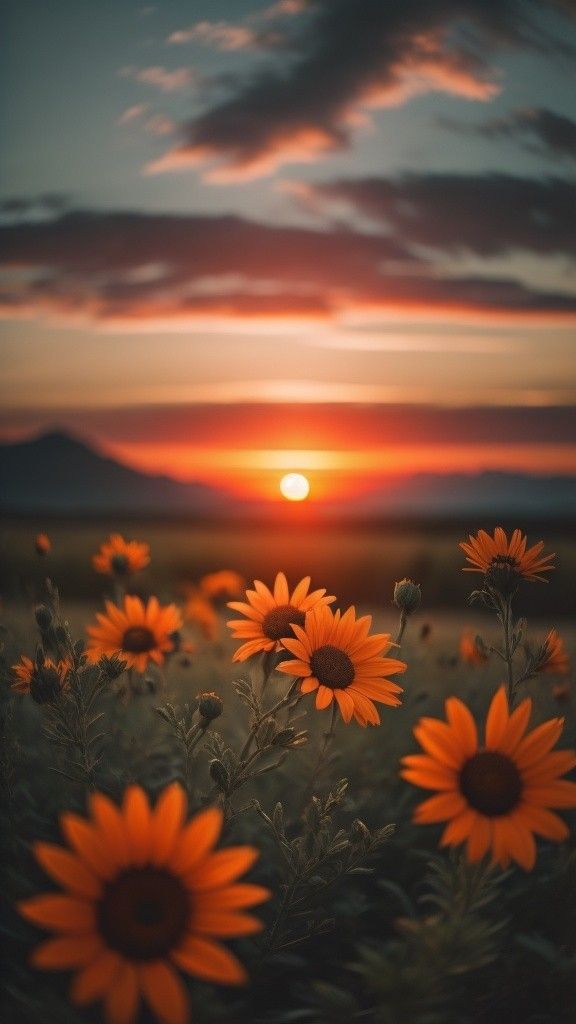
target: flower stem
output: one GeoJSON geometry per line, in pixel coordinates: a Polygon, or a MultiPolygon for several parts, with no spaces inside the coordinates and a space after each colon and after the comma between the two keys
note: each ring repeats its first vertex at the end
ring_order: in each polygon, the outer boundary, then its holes
{"type": "Polygon", "coordinates": [[[516,686],[515,688],[513,666],[512,621],[512,609],[511,598],[507,597],[502,603],[502,619],[504,638],[504,646],[505,660],[507,665],[508,679],[508,697],[509,707],[512,708],[514,704],[516,686]]]}
{"type": "Polygon", "coordinates": [[[401,609],[399,624],[398,630],[395,641],[396,644],[400,646],[408,620],[408,616],[405,609],[401,609]]]}
{"type": "Polygon", "coordinates": [[[313,795],[314,784],[324,766],[327,752],[330,744],[335,734],[335,729],[338,711],[337,701],[333,699],[331,711],[331,720],[329,732],[324,733],[323,741],[316,761],[303,795],[301,809],[302,813],[313,795]]]}

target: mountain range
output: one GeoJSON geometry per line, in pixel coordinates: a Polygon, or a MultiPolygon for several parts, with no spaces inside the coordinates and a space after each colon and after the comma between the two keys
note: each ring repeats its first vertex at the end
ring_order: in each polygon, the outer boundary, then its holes
{"type": "MultiPolygon", "coordinates": [[[[143,473],[101,454],[85,443],[63,432],[53,431],[30,440],[0,445],[0,510],[5,514],[29,514],[96,515],[115,514],[159,516],[184,515],[200,519],[261,518],[266,516],[269,504],[252,500],[244,501],[222,489],[198,482],[181,482],[167,476],[143,473]]],[[[441,474],[421,473],[391,479],[371,492],[345,501],[322,503],[322,514],[327,518],[378,518],[409,516],[417,518],[457,518],[484,513],[505,517],[515,515],[532,518],[568,518],[576,507],[576,476],[534,476],[530,474],[490,471],[473,474],[441,474]]]]}

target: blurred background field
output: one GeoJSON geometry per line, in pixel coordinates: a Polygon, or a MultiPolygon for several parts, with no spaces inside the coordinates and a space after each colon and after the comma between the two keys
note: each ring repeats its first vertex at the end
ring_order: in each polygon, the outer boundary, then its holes
{"type": "MultiPolygon", "coordinates": [[[[408,575],[422,585],[424,611],[462,609],[479,576],[461,572],[465,559],[457,543],[482,526],[488,530],[499,522],[405,522],[354,524],[276,521],[231,524],[192,522],[180,518],[162,520],[125,518],[31,518],[4,519],[0,527],[0,592],[5,601],[28,604],[44,576],[49,575],[59,584],[64,600],[96,601],[103,592],[103,580],[92,568],[91,557],[108,534],[116,530],[128,538],[145,540],[151,545],[151,565],[133,581],[135,593],[155,592],[161,598],[174,598],[185,584],[194,583],[205,573],[224,568],[236,569],[248,582],[257,577],[269,582],[278,570],[284,570],[292,581],[311,574],[314,586],[324,586],[343,603],[369,604],[383,610],[390,609],[394,582],[408,575]],[[40,531],[49,533],[53,548],[47,557],[39,558],[34,549],[34,537],[40,531]]],[[[530,523],[526,527],[531,544],[541,538],[557,555],[557,567],[548,585],[523,587],[521,612],[549,620],[551,616],[573,619],[576,572],[576,532],[566,524],[530,523]]]]}

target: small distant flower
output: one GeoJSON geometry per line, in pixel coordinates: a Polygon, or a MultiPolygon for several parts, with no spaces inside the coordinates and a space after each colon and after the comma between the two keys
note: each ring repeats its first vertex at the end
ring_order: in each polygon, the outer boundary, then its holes
{"type": "Polygon", "coordinates": [[[46,533],[39,533],[35,539],[35,549],[38,555],[43,556],[47,555],[51,551],[52,545],[50,539],[46,533]]]}
{"type": "Polygon", "coordinates": [[[22,694],[29,694],[35,702],[41,704],[56,701],[68,685],[68,678],[72,663],[66,659],[55,662],[48,658],[41,663],[36,663],[26,656],[22,656],[19,663],[11,667],[16,679],[11,688],[16,692],[22,694]]]}
{"type": "Polygon", "coordinates": [[[296,659],[282,662],[277,671],[302,678],[301,693],[316,692],[316,709],[321,710],[330,706],[335,699],[347,725],[353,717],[362,726],[380,724],[380,718],[374,701],[397,707],[401,702],[397,695],[402,692],[402,688],[385,677],[406,671],[407,665],[401,660],[383,657],[393,645],[389,634],[369,634],[371,615],[357,618],[353,606],[343,615],[322,604],[306,614],[304,627],[294,624],[295,638],[283,637],[282,644],[296,659]]]}
{"type": "Polygon", "coordinates": [[[547,635],[537,656],[535,667],[535,672],[541,672],[561,674],[567,674],[570,670],[570,659],[565,647],[564,640],[554,628],[547,635]]]}
{"type": "Polygon", "coordinates": [[[420,585],[408,578],[405,578],[400,581],[395,583],[393,600],[396,607],[402,611],[409,615],[419,607],[421,600],[421,590],[420,585]]]}
{"type": "Polygon", "coordinates": [[[188,594],[184,608],[184,615],[186,619],[197,625],[205,639],[212,641],[216,639],[218,632],[219,621],[217,612],[209,599],[199,591],[193,588],[188,588],[188,594]]]}
{"type": "Polygon", "coordinates": [[[463,631],[460,639],[459,650],[460,660],[467,664],[480,666],[484,664],[489,660],[489,656],[486,650],[478,644],[474,633],[470,628],[463,631]]]}
{"type": "Polygon", "coordinates": [[[557,842],[567,839],[569,828],[550,808],[576,808],[576,784],[560,777],[576,765],[576,756],[573,750],[551,751],[562,732],[564,719],[554,718],[526,733],[532,707],[532,699],[526,698],[510,714],[505,689],[502,685],[492,700],[486,722],[484,747],[480,745],[474,719],[463,702],[453,696],[446,701],[447,722],[423,717],[414,729],[414,734],[425,753],[403,757],[402,777],[419,787],[440,791],[416,807],[414,821],[420,824],[447,822],[440,845],[458,845],[466,841],[468,861],[476,862],[490,851],[492,861],[505,869],[513,859],[527,871],[533,868],[536,855],[534,833],[557,842]]]}
{"type": "Polygon", "coordinates": [[[487,583],[504,593],[509,593],[522,578],[532,582],[537,581],[548,582],[541,573],[552,571],[555,567],[551,562],[555,554],[541,556],[544,545],[542,540],[527,550],[527,537],[523,535],[519,529],[515,529],[509,542],[503,528],[497,527],[492,538],[485,530],[480,530],[476,536],[469,535],[469,543],[463,541],[459,545],[465,553],[470,566],[462,571],[483,573],[486,578],[487,583]]]}
{"type": "Polygon", "coordinates": [[[89,660],[95,663],[104,655],[109,658],[116,656],[125,662],[127,667],[143,673],[151,660],[162,665],[166,653],[174,649],[169,635],[182,627],[181,615],[174,604],[161,606],[156,597],[151,597],[145,605],[139,597],[127,595],[121,608],[110,601],[105,602],[106,613],[97,613],[98,624],[86,628],[89,637],[87,653],[89,660]]]}
{"type": "Polygon", "coordinates": [[[245,641],[236,651],[233,657],[234,662],[243,661],[252,655],[262,652],[279,651],[283,645],[283,637],[294,637],[293,625],[304,626],[305,614],[314,608],[332,603],[336,598],[332,596],[326,596],[326,589],[320,589],[309,593],[311,579],[309,576],[302,579],[291,593],[284,573],[280,572],[276,577],[273,593],[259,580],[254,581],[255,590],[246,590],[247,602],[229,602],[227,606],[247,617],[243,619],[231,620],[226,624],[232,629],[233,638],[245,641]]]}
{"type": "Polygon", "coordinates": [[[148,544],[135,541],[127,541],[119,534],[113,534],[101,546],[98,552],[92,559],[93,567],[98,573],[121,577],[134,573],[146,567],[150,562],[150,549],[148,544]]]}
{"type": "Polygon", "coordinates": [[[191,1019],[187,993],[177,969],[212,983],[239,985],[248,980],[240,960],[217,940],[253,934],[262,928],[260,920],[244,911],[269,898],[270,892],[261,886],[237,881],[254,863],[259,853],[252,846],[236,846],[213,851],[222,827],[223,813],[214,807],[200,812],[186,824],[186,796],[176,782],[163,790],[152,811],[145,793],[138,785],[127,788],[121,810],[103,793],[91,794],[89,819],[68,812],[61,816],[61,825],[68,847],[36,841],[33,848],[38,863],[62,891],[38,895],[18,903],[19,914],[35,925],[55,933],[34,949],[30,960],[37,969],[75,971],[70,991],[70,1002],[81,1007],[102,999],[107,1024],[134,1024],[142,997],[161,1024],[186,1024],[191,1019]]]}
{"type": "Polygon", "coordinates": [[[214,598],[226,596],[232,597],[241,593],[245,586],[245,582],[242,576],[238,573],[232,570],[221,570],[206,575],[202,577],[199,583],[199,589],[207,598],[214,598]]]}

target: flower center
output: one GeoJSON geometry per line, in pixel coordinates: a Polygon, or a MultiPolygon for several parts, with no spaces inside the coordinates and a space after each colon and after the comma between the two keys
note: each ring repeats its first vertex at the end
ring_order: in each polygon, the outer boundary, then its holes
{"type": "Polygon", "coordinates": [[[127,629],[124,634],[122,642],[122,649],[132,653],[144,653],[155,647],[155,637],[151,630],[146,627],[139,626],[135,626],[127,629]]]}
{"type": "Polygon", "coordinates": [[[107,884],[97,909],[97,918],[99,930],[108,947],[117,951],[127,958],[138,960],[153,960],[164,956],[181,942],[189,921],[191,908],[188,895],[178,879],[170,873],[161,869],[146,867],[127,870],[107,884]]]}
{"type": "Polygon", "coordinates": [[[127,573],[129,569],[129,563],[127,557],[122,554],[114,554],[111,559],[111,566],[114,572],[119,575],[123,575],[127,573]]]}
{"type": "Polygon", "coordinates": [[[490,584],[503,593],[507,593],[514,587],[518,580],[520,575],[520,566],[517,560],[511,556],[507,555],[498,555],[493,558],[487,571],[487,578],[490,584]]]}
{"type": "Polygon", "coordinates": [[[346,688],[351,684],[355,676],[355,668],[347,653],[332,645],[328,644],[319,648],[312,653],[310,663],[313,674],[318,680],[322,684],[333,689],[346,688]]]}
{"type": "Polygon", "coordinates": [[[55,669],[45,665],[34,670],[30,682],[30,694],[32,698],[36,703],[41,704],[56,701],[60,695],[61,687],[60,677],[55,669]]]}
{"type": "Polygon", "coordinates": [[[501,816],[510,812],[519,802],[523,789],[522,778],[516,766],[508,757],[493,751],[480,751],[467,761],[461,770],[459,783],[461,792],[472,808],[489,817],[501,816]]]}
{"type": "Polygon", "coordinates": [[[305,613],[290,604],[275,606],[266,615],[262,623],[262,629],[264,633],[269,639],[276,640],[280,640],[285,637],[290,637],[295,636],[290,624],[294,623],[303,626],[305,621],[305,613]]]}

